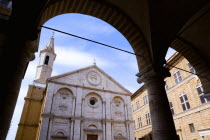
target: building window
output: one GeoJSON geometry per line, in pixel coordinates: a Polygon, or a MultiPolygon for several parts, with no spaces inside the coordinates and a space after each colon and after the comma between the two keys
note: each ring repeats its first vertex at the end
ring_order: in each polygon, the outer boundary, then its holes
{"type": "Polygon", "coordinates": [[[210,102],[210,99],[208,99],[204,98],[204,95],[202,87],[200,86],[201,87],[197,87],[197,91],[201,102],[203,104],[208,102],[209,100],[210,102]]]}
{"type": "Polygon", "coordinates": [[[180,71],[176,71],[174,74],[175,82],[178,83],[181,81],[182,81],[182,77],[181,76],[180,71]]]}
{"type": "Polygon", "coordinates": [[[172,115],[174,115],[174,111],[172,102],[170,100],[169,103],[172,115]]]}
{"type": "Polygon", "coordinates": [[[132,104],[132,112],[134,112],[134,106],[132,104]]]}
{"type": "Polygon", "coordinates": [[[150,115],[149,113],[146,113],[146,124],[149,125],[151,124],[150,115]]]}
{"type": "Polygon", "coordinates": [[[140,129],[142,126],[142,121],[140,115],[138,118],[138,123],[140,129]]]}
{"type": "Polygon", "coordinates": [[[190,124],[189,125],[189,126],[191,133],[195,133],[195,128],[193,123],[192,123],[190,124]]]}
{"type": "Polygon", "coordinates": [[[140,104],[139,99],[136,103],[137,108],[140,108],[140,104]]]}
{"type": "Polygon", "coordinates": [[[147,104],[148,103],[147,96],[146,94],[143,98],[144,104],[147,104]]]}
{"type": "Polygon", "coordinates": [[[48,65],[49,60],[49,56],[46,56],[45,60],[44,65],[48,65]]]}
{"type": "Polygon", "coordinates": [[[165,90],[168,90],[168,85],[166,79],[165,82],[165,90]]]}
{"type": "Polygon", "coordinates": [[[195,70],[189,62],[188,65],[188,66],[190,70],[190,72],[195,73],[195,70]]]}
{"type": "Polygon", "coordinates": [[[185,94],[187,93],[183,93],[180,97],[180,100],[182,105],[183,111],[190,109],[190,106],[187,95],[185,94]]]}

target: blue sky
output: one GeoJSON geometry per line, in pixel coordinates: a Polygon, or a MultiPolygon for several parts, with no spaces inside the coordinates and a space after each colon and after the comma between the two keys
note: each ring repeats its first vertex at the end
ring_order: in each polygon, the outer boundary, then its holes
{"type": "MultiPolygon", "coordinates": [[[[56,32],[55,32],[54,36],[55,40],[55,51],[57,55],[56,59],[54,63],[52,76],[60,74],[88,66],[92,65],[94,58],[98,67],[99,67],[121,84],[126,88],[132,92],[135,92],[141,85],[137,83],[137,77],[135,76],[138,72],[137,62],[135,56],[96,44],[56,32]]],[[[66,14],[58,16],[51,19],[43,25],[60,30],[77,35],[100,42],[133,52],[132,48],[124,36],[110,25],[107,23],[99,19],[93,17],[80,14],[66,14]]],[[[13,117],[8,135],[6,140],[11,140],[15,139],[15,137],[22,110],[24,103],[24,97],[27,95],[28,85],[32,83],[35,77],[36,69],[39,59],[39,53],[35,53],[36,57],[34,61],[30,62],[26,74],[22,83],[18,99],[13,117]]],[[[40,38],[39,51],[43,49],[47,44],[49,40],[52,35],[52,31],[47,29],[42,29],[40,38]]],[[[170,48],[167,54],[166,59],[170,57],[175,51],[170,48]]]]}

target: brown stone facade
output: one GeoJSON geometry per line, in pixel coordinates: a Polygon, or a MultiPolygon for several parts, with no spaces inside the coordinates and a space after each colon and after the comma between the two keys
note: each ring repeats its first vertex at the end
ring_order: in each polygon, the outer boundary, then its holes
{"type": "MultiPolygon", "coordinates": [[[[176,67],[167,67],[170,69],[171,77],[165,78],[165,87],[169,103],[173,117],[177,133],[179,136],[180,140],[210,140],[210,102],[204,98],[203,93],[202,84],[201,86],[200,79],[195,75],[178,69],[176,68],[180,68],[193,73],[196,71],[193,68],[185,58],[176,52],[172,57],[168,59],[167,63],[176,67]]],[[[148,140],[153,139],[152,132],[151,118],[148,99],[148,93],[144,85],[135,92],[132,96],[132,105],[133,113],[132,115],[135,122],[135,136],[136,140],[148,140]]]]}

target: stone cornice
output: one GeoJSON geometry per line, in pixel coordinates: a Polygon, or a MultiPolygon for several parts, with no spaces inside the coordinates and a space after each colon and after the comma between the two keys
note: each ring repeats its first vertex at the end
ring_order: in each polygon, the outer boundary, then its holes
{"type": "Polygon", "coordinates": [[[20,123],[17,125],[21,126],[34,127],[38,127],[40,125],[38,124],[28,124],[20,123]]]}
{"type": "Polygon", "coordinates": [[[182,81],[174,85],[167,90],[165,91],[169,94],[174,90],[175,90],[189,81],[194,78],[196,78],[196,76],[194,75],[190,75],[186,77],[182,80],[182,81]]]}
{"type": "Polygon", "coordinates": [[[103,130],[101,129],[82,129],[85,131],[90,131],[99,132],[103,132],[103,130]]]}
{"type": "Polygon", "coordinates": [[[97,91],[108,92],[114,94],[118,94],[127,96],[131,96],[131,94],[127,93],[122,93],[108,90],[94,88],[83,86],[71,84],[64,83],[60,82],[54,81],[49,80],[49,84],[50,82],[53,83],[63,85],[72,86],[73,87],[77,87],[85,89],[93,90],[97,91]]]}
{"type": "Polygon", "coordinates": [[[124,87],[114,79],[101,69],[97,66],[96,65],[92,65],[90,66],[76,70],[59,75],[55,76],[54,76],[48,79],[48,81],[53,81],[55,79],[70,75],[83,71],[94,68],[98,70],[99,72],[110,80],[122,89],[127,92],[127,94],[133,95],[132,94],[129,90],[124,87]]]}
{"type": "Polygon", "coordinates": [[[141,107],[132,112],[132,114],[135,113],[139,112],[140,110],[144,109],[144,108],[149,106],[149,103],[142,105],[141,107]]]}
{"type": "Polygon", "coordinates": [[[152,128],[152,125],[148,125],[135,129],[135,132],[144,130],[150,128],[152,128]]]}
{"type": "Polygon", "coordinates": [[[180,113],[179,114],[175,114],[173,117],[175,121],[175,119],[179,119],[179,118],[187,116],[200,111],[210,108],[210,102],[206,103],[201,105],[188,110],[180,113]]]}
{"type": "Polygon", "coordinates": [[[33,98],[25,97],[24,100],[29,100],[42,102],[43,99],[33,98]]]}
{"type": "Polygon", "coordinates": [[[100,121],[104,122],[119,123],[130,123],[128,124],[133,123],[135,122],[132,120],[127,120],[123,121],[119,120],[107,119],[99,119],[91,118],[77,117],[72,117],[58,116],[51,114],[42,114],[42,117],[49,118],[53,118],[66,119],[74,121],[74,120],[89,121],[100,121]]]}

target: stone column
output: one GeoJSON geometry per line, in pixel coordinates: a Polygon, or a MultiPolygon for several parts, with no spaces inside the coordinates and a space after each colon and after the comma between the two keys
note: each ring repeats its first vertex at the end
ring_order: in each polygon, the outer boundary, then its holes
{"type": "MultiPolygon", "coordinates": [[[[34,50],[36,44],[37,43],[31,40],[36,39],[38,38],[36,36],[32,39],[26,38],[26,36],[22,36],[14,32],[11,33],[5,34],[4,33],[0,33],[0,61],[1,67],[0,71],[1,75],[0,86],[1,93],[0,94],[0,113],[1,111],[0,120],[0,139],[6,139],[7,133],[9,129],[12,117],[20,89],[22,79],[23,79],[29,62],[35,58],[34,56],[35,50],[34,50]]],[[[4,25],[1,24],[2,28],[4,25]]],[[[7,26],[6,24],[5,27],[7,26]]],[[[11,28],[10,31],[12,30],[11,28]]]]}
{"type": "Polygon", "coordinates": [[[170,110],[169,104],[166,92],[164,86],[165,85],[164,78],[164,74],[166,74],[170,75],[168,70],[164,69],[158,72],[154,71],[152,68],[152,66],[148,66],[139,73],[136,75],[139,77],[138,80],[139,83],[144,82],[146,88],[148,92],[149,105],[150,109],[152,124],[152,129],[153,135],[155,140],[178,140],[178,136],[177,136],[175,127],[171,111],[170,110]]]}

